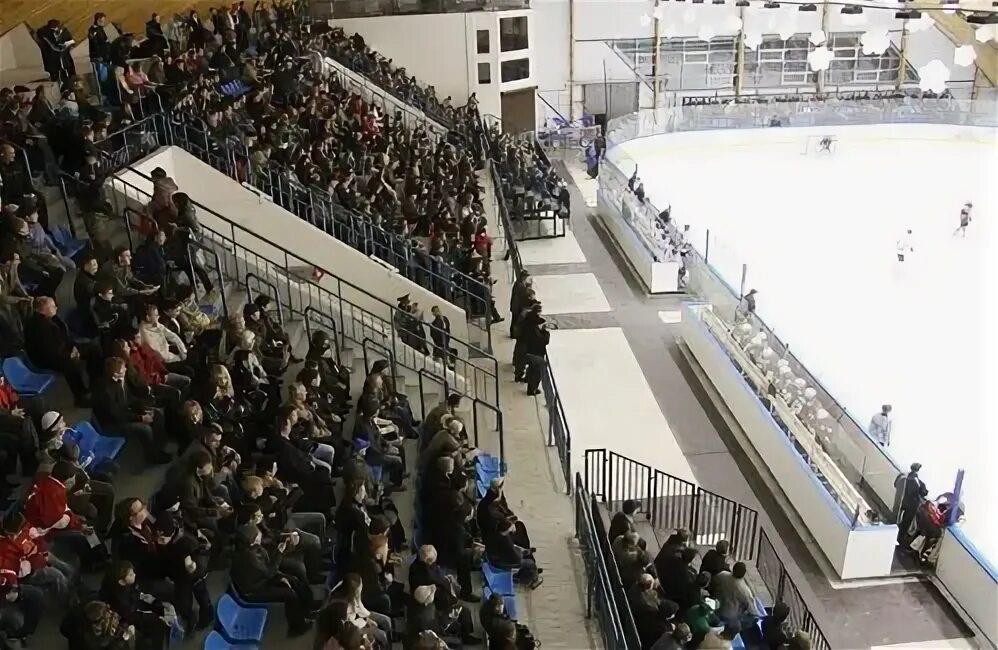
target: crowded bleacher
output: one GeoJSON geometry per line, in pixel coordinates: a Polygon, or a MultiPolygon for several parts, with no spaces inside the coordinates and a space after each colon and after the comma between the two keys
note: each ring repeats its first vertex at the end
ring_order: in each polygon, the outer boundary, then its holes
{"type": "MultiPolygon", "coordinates": [[[[0,648],[22,647],[42,624],[58,628],[70,649],[161,648],[188,640],[209,649],[259,643],[275,626],[293,637],[311,634],[320,649],[455,648],[483,643],[497,650],[528,650],[538,645],[516,615],[516,585],[535,590],[544,581],[527,528],[503,497],[504,466],[473,446],[456,392],[419,416],[384,359],[358,370],[338,363],[337,337],[317,328],[299,342],[268,295],[253,295],[226,316],[218,307],[227,279],[207,269],[194,244],[204,245],[195,203],[162,168],[152,171],[152,194],[136,224],[144,238],[133,243],[104,193],[106,177],[163,143],[189,145],[197,138],[172,139],[179,133],[203,134],[203,158],[268,193],[274,201],[329,233],[396,267],[399,272],[491,323],[503,320],[491,302],[489,267],[491,249],[476,172],[485,161],[484,132],[474,102],[456,109],[364,45],[337,30],[313,29],[291,5],[264,6],[250,18],[241,5],[212,12],[210,23],[191,12],[178,40],[167,37],[154,13],[143,40],[126,33],[108,40],[103,13],[95,16],[89,44],[97,93],[53,46],[71,40],[55,20],[38,36],[46,66],[62,97],[54,106],[43,89],[0,89],[0,277],[3,377],[0,381],[0,453],[6,472],[0,553],[0,648]],[[442,129],[392,114],[348,91],[314,54],[340,59],[446,126],[442,129]],[[61,185],[68,216],[50,219],[52,187],[61,185]],[[132,493],[136,475],[156,476],[153,492],[132,493]],[[74,236],[73,217],[83,222],[87,238],[74,236]]],[[[521,375],[536,392],[544,346],[525,347],[521,375]]],[[[417,348],[416,328],[430,327],[435,356],[448,356],[447,341],[413,312],[404,330],[417,348]]],[[[526,164],[511,168],[524,184],[556,182],[526,164]]]]}

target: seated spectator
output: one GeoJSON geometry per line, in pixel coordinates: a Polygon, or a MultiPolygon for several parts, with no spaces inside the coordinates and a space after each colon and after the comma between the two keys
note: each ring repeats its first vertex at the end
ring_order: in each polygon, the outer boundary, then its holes
{"type": "Polygon", "coordinates": [[[310,617],[315,615],[315,607],[312,594],[307,584],[303,584],[292,576],[285,575],[279,571],[281,556],[289,545],[285,542],[279,542],[276,553],[270,554],[261,545],[263,537],[258,528],[251,523],[239,527],[237,534],[237,550],[234,556],[231,573],[232,583],[242,599],[251,603],[266,603],[279,602],[284,604],[289,636],[300,636],[309,630],[310,617]]]}
{"type": "Polygon", "coordinates": [[[391,647],[391,639],[393,635],[393,622],[390,617],[380,613],[369,611],[362,602],[363,582],[360,576],[354,573],[349,573],[344,576],[342,590],[339,596],[346,605],[346,622],[353,625],[375,640],[376,647],[383,650],[391,647]]]}
{"type": "Polygon", "coordinates": [[[728,563],[729,542],[725,540],[719,540],[714,549],[708,550],[704,555],[701,561],[700,571],[709,573],[713,576],[723,571],[730,571],[730,567],[728,563]]]}
{"type": "Polygon", "coordinates": [[[64,461],[59,461],[54,465],[50,474],[38,476],[26,499],[24,512],[27,523],[32,529],[28,532],[33,539],[42,538],[47,544],[57,539],[72,547],[84,565],[91,566],[99,562],[102,558],[103,547],[99,546],[92,526],[83,518],[68,507],[68,491],[72,489],[75,481],[75,471],[72,465],[64,461]]]}
{"type": "Polygon", "coordinates": [[[153,526],[156,545],[156,551],[162,574],[170,580],[174,587],[174,604],[177,612],[188,631],[205,629],[211,626],[214,621],[214,610],[210,593],[207,588],[208,556],[204,549],[209,545],[208,541],[199,531],[194,535],[185,533],[171,516],[160,515],[153,526]],[[194,604],[196,600],[198,608],[196,619],[194,613],[194,604]]]}
{"type": "Polygon", "coordinates": [[[438,404],[426,414],[421,427],[419,449],[421,453],[430,443],[433,438],[442,429],[442,419],[444,415],[455,416],[461,404],[462,395],[458,393],[451,393],[444,401],[438,404]]]}
{"type": "Polygon", "coordinates": [[[0,641],[6,642],[12,639],[27,639],[35,632],[46,608],[46,596],[43,590],[38,587],[19,581],[16,571],[0,569],[0,598],[4,599],[0,612],[0,641]]]}
{"type": "Polygon", "coordinates": [[[456,578],[446,573],[437,562],[437,551],[432,545],[425,545],[419,548],[419,556],[410,567],[408,584],[412,591],[426,585],[434,587],[436,610],[442,613],[448,622],[439,628],[448,634],[452,633],[460,638],[464,645],[478,645],[482,641],[473,634],[474,626],[470,611],[459,603],[459,594],[461,588],[456,578]]]}
{"type": "Polygon", "coordinates": [[[658,586],[657,581],[649,574],[642,574],[638,579],[627,591],[627,599],[632,612],[641,642],[643,647],[648,647],[661,637],[671,626],[670,622],[675,616],[679,607],[671,601],[661,598],[657,590],[658,586]]]}
{"type": "Polygon", "coordinates": [[[366,608],[393,618],[403,615],[405,595],[401,580],[395,581],[395,569],[401,562],[401,557],[390,552],[388,545],[388,532],[391,524],[383,517],[377,516],[372,518],[367,530],[358,532],[353,544],[353,554],[347,570],[359,575],[363,584],[362,601],[366,608]]]}
{"type": "Polygon", "coordinates": [[[333,494],[333,480],[327,465],[313,455],[316,449],[310,441],[291,437],[297,421],[297,413],[292,409],[282,408],[277,419],[277,433],[268,442],[267,446],[272,452],[277,464],[277,476],[285,481],[301,485],[304,495],[298,507],[315,512],[328,513],[335,505],[335,498],[333,494]]]}
{"type": "Polygon", "coordinates": [[[608,534],[608,538],[611,543],[621,535],[634,529],[633,525],[634,515],[640,510],[640,501],[629,499],[624,501],[621,511],[615,514],[611,520],[608,534]]]}
{"type": "Polygon", "coordinates": [[[774,605],[770,614],[764,617],[761,622],[762,647],[768,650],[779,650],[787,645],[793,637],[795,632],[790,618],[790,607],[784,603],[780,602],[774,605]]]}
{"type": "Polygon", "coordinates": [[[628,589],[645,573],[654,574],[654,567],[646,550],[641,547],[642,540],[636,532],[631,531],[617,538],[613,545],[612,550],[624,588],[628,589]]]}
{"type": "Polygon", "coordinates": [[[59,629],[69,642],[70,647],[85,650],[127,650],[135,646],[136,634],[135,626],[127,625],[110,606],[100,600],[93,600],[76,606],[67,616],[59,629]]]}
{"type": "Polygon", "coordinates": [[[55,295],[65,273],[65,269],[61,260],[49,253],[36,251],[31,242],[31,230],[28,222],[15,216],[10,221],[8,233],[0,243],[0,259],[11,260],[16,255],[20,261],[18,268],[19,279],[24,283],[36,285],[35,295],[55,295]]]}
{"type": "Polygon", "coordinates": [[[286,530],[269,528],[265,520],[264,512],[258,504],[246,504],[240,507],[239,524],[250,523],[256,525],[263,535],[263,545],[269,552],[274,553],[281,542],[287,542],[286,552],[281,555],[280,570],[284,573],[293,576],[305,584],[321,584],[325,582],[325,576],[322,572],[322,544],[317,536],[298,529],[286,530]]]}
{"type": "Polygon", "coordinates": [[[113,259],[105,263],[101,272],[103,278],[112,284],[114,296],[119,300],[126,302],[135,310],[140,298],[151,295],[157,292],[159,287],[146,284],[136,277],[132,268],[132,251],[126,247],[120,247],[114,251],[113,259]]]}
{"type": "Polygon", "coordinates": [[[143,447],[147,461],[154,464],[168,463],[173,457],[163,449],[163,426],[161,414],[145,405],[139,395],[135,395],[125,381],[127,366],[125,361],[116,357],[107,358],[105,366],[105,374],[94,386],[94,415],[103,435],[128,438],[137,438],[143,447]]]}
{"type": "Polygon", "coordinates": [[[29,239],[29,244],[31,251],[36,257],[50,260],[50,264],[58,263],[64,272],[71,272],[77,267],[74,261],[62,254],[52,238],[45,230],[39,220],[39,213],[37,207],[32,206],[29,210],[22,210],[23,216],[28,225],[29,239]]]}
{"type": "Polygon", "coordinates": [[[670,535],[666,542],[659,550],[654,561],[657,576],[664,584],[669,576],[676,574],[678,569],[682,568],[681,553],[687,547],[690,535],[687,529],[679,529],[670,535]]]}
{"type": "Polygon", "coordinates": [[[18,459],[20,462],[22,476],[32,476],[37,469],[40,451],[38,430],[35,425],[35,419],[44,409],[44,403],[40,397],[23,397],[0,375],[0,448],[8,455],[5,467],[7,475],[15,473],[18,459]]]}
{"type": "Polygon", "coordinates": [[[164,247],[166,240],[166,233],[161,230],[157,230],[147,236],[145,241],[135,251],[133,263],[134,273],[140,281],[153,286],[162,286],[166,284],[169,267],[164,247]]]}
{"type": "Polygon", "coordinates": [[[693,639],[689,626],[685,623],[678,623],[673,627],[671,631],[665,633],[652,645],[650,650],[684,650],[693,639]]]}
{"type": "Polygon", "coordinates": [[[32,536],[31,527],[22,514],[12,513],[4,517],[0,531],[0,570],[9,582],[16,576],[17,583],[8,582],[9,587],[15,584],[25,584],[41,589],[60,604],[68,603],[70,592],[70,585],[76,577],[72,565],[62,560],[48,551],[48,546],[44,539],[32,536]]]}
{"type": "Polygon", "coordinates": [[[477,520],[490,562],[500,567],[517,568],[516,579],[533,590],[540,586],[543,582],[533,556],[534,549],[532,548],[524,526],[507,506],[502,491],[503,479],[494,479],[484,497],[480,500],[477,510],[477,520]]]}
{"type": "Polygon", "coordinates": [[[130,562],[122,561],[111,565],[105,574],[99,593],[101,600],[117,613],[123,622],[135,628],[137,637],[143,641],[148,648],[162,648],[166,645],[172,621],[175,617],[173,607],[140,590],[136,582],[137,574],[130,562]]]}
{"type": "Polygon", "coordinates": [[[142,315],[142,320],[139,327],[139,332],[142,342],[154,351],[169,370],[178,372],[189,377],[191,373],[184,363],[187,357],[187,348],[181,338],[162,324],[159,319],[159,308],[154,304],[150,303],[145,305],[142,315]]]}
{"type": "Polygon", "coordinates": [[[89,305],[89,313],[92,321],[101,337],[102,342],[106,342],[117,335],[124,327],[128,320],[127,309],[114,300],[114,284],[106,280],[101,280],[97,285],[95,295],[89,305]]]}

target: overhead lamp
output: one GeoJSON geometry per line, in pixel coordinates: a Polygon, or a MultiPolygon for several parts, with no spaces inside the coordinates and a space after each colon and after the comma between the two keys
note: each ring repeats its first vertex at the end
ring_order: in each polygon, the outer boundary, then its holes
{"type": "Polygon", "coordinates": [[[912,19],[912,20],[921,18],[921,12],[916,10],[905,10],[896,12],[895,18],[900,19],[912,19]]]}
{"type": "Polygon", "coordinates": [[[724,5],[726,2],[726,0],[712,0],[712,4],[717,5],[724,5]]]}
{"type": "Polygon", "coordinates": [[[750,5],[749,1],[747,0],[737,0],[735,4],[736,7],[749,7],[750,5]]]}
{"type": "Polygon", "coordinates": [[[798,7],[799,12],[816,12],[818,7],[814,4],[803,4],[798,7]]]}
{"type": "Polygon", "coordinates": [[[966,22],[974,24],[998,24],[998,16],[994,13],[972,13],[966,17],[966,22]]]}
{"type": "Polygon", "coordinates": [[[848,5],[841,8],[840,14],[847,15],[858,15],[863,14],[863,7],[856,5],[848,5]]]}
{"type": "Polygon", "coordinates": [[[704,0],[692,0],[693,4],[703,4],[704,0]]]}
{"type": "Polygon", "coordinates": [[[767,9],[776,9],[780,8],[780,4],[777,2],[770,0],[765,3],[764,6],[767,9]]]}

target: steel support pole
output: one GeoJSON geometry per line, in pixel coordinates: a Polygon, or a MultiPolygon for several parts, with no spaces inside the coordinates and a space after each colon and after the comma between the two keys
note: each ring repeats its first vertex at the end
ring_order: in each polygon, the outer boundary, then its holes
{"type": "Polygon", "coordinates": [[[569,44],[568,50],[569,64],[568,86],[569,98],[569,120],[574,121],[576,117],[575,110],[574,90],[575,84],[575,67],[574,63],[575,55],[575,42],[574,33],[575,11],[575,0],[568,0],[569,10],[569,28],[568,32],[569,44]]]}
{"type": "Polygon", "coordinates": [[[655,109],[659,108],[661,63],[661,21],[658,17],[658,11],[661,0],[655,0],[653,13],[654,33],[653,48],[654,46],[652,71],[653,79],[653,99],[652,108],[655,109]]]}
{"type": "Polygon", "coordinates": [[[739,15],[741,22],[737,38],[735,69],[735,84],[734,91],[736,97],[740,96],[744,85],[745,40],[745,34],[744,23],[746,16],[745,7],[739,7],[739,15]]]}
{"type": "MultiPolygon", "coordinates": [[[[826,39],[829,38],[829,34],[830,6],[827,0],[823,0],[822,7],[821,29],[826,34],[826,39]]],[[[817,72],[816,77],[816,91],[820,94],[824,94],[827,70],[822,70],[817,72]]],[[[827,47],[827,42],[826,44],[821,47],[827,47]]]]}
{"type": "Polygon", "coordinates": [[[907,27],[908,19],[902,20],[902,28],[899,49],[899,67],[896,81],[895,82],[895,89],[899,91],[902,87],[905,79],[905,73],[907,65],[908,33],[907,27]]]}

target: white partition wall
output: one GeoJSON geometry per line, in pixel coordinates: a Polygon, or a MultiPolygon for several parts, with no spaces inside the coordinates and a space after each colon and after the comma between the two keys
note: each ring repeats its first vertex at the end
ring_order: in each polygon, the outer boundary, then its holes
{"type": "MultiPolygon", "coordinates": [[[[145,174],[158,167],[162,167],[193,200],[216,212],[257,236],[238,243],[272,260],[282,260],[284,253],[269,242],[294,253],[303,267],[316,266],[360,288],[380,300],[356,291],[348,297],[351,301],[383,319],[392,320],[390,305],[394,305],[398,297],[408,294],[427,312],[431,306],[438,305],[451,322],[452,334],[460,340],[468,341],[468,330],[465,312],[344,243],[339,241],[258,194],[241,186],[237,182],[178,147],[166,147],[137,163],[135,168],[145,174]]],[[[221,233],[228,233],[230,226],[213,215],[204,212],[199,218],[205,226],[221,233]]],[[[151,186],[151,182],[127,170],[118,175],[139,187],[151,186]]],[[[319,282],[336,282],[331,277],[319,282]]]]}

